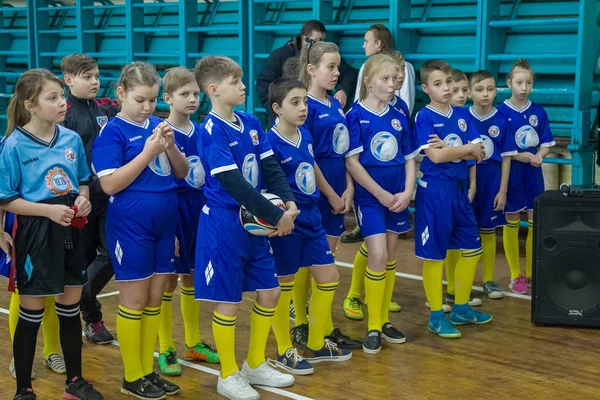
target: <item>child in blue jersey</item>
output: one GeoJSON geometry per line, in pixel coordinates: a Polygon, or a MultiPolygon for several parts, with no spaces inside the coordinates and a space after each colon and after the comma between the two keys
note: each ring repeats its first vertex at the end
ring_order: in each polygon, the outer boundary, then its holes
{"type": "Polygon", "coordinates": [[[217,302],[213,316],[212,329],[221,364],[217,387],[218,393],[230,399],[259,399],[259,394],[249,385],[261,385],[286,388],[294,383],[294,376],[280,372],[269,364],[265,358],[266,345],[280,293],[273,257],[266,237],[252,235],[243,228],[239,218],[240,205],[259,218],[276,227],[272,236],[287,236],[294,227],[293,221],[299,213],[294,201],[294,197],[285,177],[275,158],[258,120],[254,115],[232,110],[245,102],[245,85],[241,82],[242,70],[232,59],[217,56],[200,59],[194,71],[200,89],[211,99],[212,109],[200,130],[198,148],[201,161],[207,174],[205,189],[206,203],[200,216],[196,246],[195,279],[195,299],[217,302]],[[238,305],[242,300],[242,292],[257,292],[250,321],[248,356],[240,372],[235,359],[235,327],[238,305]],[[262,181],[269,192],[277,195],[286,203],[287,211],[280,209],[260,194],[262,181]]]}
{"type": "Polygon", "coordinates": [[[391,343],[405,343],[406,337],[394,327],[389,318],[389,307],[395,282],[396,264],[396,246],[398,234],[410,231],[408,207],[414,190],[415,180],[415,157],[418,151],[407,118],[388,104],[393,95],[399,67],[393,58],[383,53],[370,57],[365,64],[359,102],[355,103],[347,116],[351,139],[346,166],[356,182],[356,194],[355,199],[358,221],[368,249],[368,266],[365,273],[365,294],[368,299],[368,330],[362,345],[364,352],[374,355],[380,351],[382,338],[391,343]]]}
{"type": "Polygon", "coordinates": [[[179,392],[179,387],[163,379],[153,371],[154,351],[158,334],[162,297],[167,280],[174,271],[175,231],[178,203],[175,178],[184,178],[188,173],[188,162],[175,143],[173,130],[169,124],[151,115],[155,110],[159,87],[159,78],[153,66],[142,62],[134,62],[124,67],[120,76],[117,91],[122,107],[121,112],[105,125],[93,146],[93,166],[104,192],[111,196],[107,213],[106,232],[107,242],[120,292],[119,307],[117,315],[117,330],[125,374],[121,389],[122,393],[145,399],[156,399],[179,392]]]}
{"type": "MultiPolygon", "coordinates": [[[[327,93],[335,87],[339,76],[340,56],[336,44],[319,41],[315,42],[309,41],[300,54],[300,79],[308,89],[308,114],[304,126],[312,135],[315,162],[322,173],[316,176],[320,194],[318,205],[322,220],[322,225],[327,235],[327,239],[334,257],[339,236],[344,232],[344,214],[350,210],[354,193],[354,186],[350,175],[345,168],[345,156],[349,148],[349,134],[346,120],[342,107],[338,101],[327,93]]],[[[293,295],[296,314],[294,333],[295,341],[300,346],[304,346],[307,338],[308,320],[304,305],[308,296],[309,270],[302,267],[297,275],[293,295]]],[[[325,330],[329,340],[335,343],[341,348],[358,349],[362,344],[342,334],[339,329],[334,329],[332,321],[328,319],[325,330]]]]}
{"type": "Polygon", "coordinates": [[[195,113],[199,105],[199,88],[192,70],[184,67],[176,67],[168,70],[163,79],[164,100],[170,107],[170,114],[166,121],[171,125],[175,135],[175,140],[180,150],[187,158],[190,170],[185,178],[177,180],[178,213],[176,232],[175,274],[169,276],[162,299],[161,320],[159,331],[159,342],[160,346],[159,367],[164,375],[181,375],[181,367],[178,362],[172,335],[173,323],[173,310],[172,303],[173,293],[177,286],[178,274],[181,281],[181,311],[184,323],[185,345],[184,359],[190,361],[194,360],[215,363],[220,362],[217,353],[200,338],[199,324],[200,314],[199,302],[194,299],[194,267],[196,240],[200,213],[206,202],[204,194],[205,172],[199,158],[198,143],[198,134],[200,126],[189,119],[195,113]]]}
{"type": "Polygon", "coordinates": [[[505,209],[507,224],[503,232],[503,238],[504,248],[511,272],[511,281],[509,287],[515,293],[526,294],[531,289],[533,237],[533,211],[534,199],[544,191],[544,181],[542,167],[543,158],[547,156],[550,149],[555,143],[550,127],[547,113],[540,105],[530,101],[529,96],[533,87],[534,73],[528,61],[520,58],[512,67],[508,75],[507,84],[512,93],[511,97],[498,105],[497,109],[508,119],[510,130],[517,148],[518,154],[513,156],[510,173],[506,205],[505,209]],[[518,240],[520,213],[526,209],[529,227],[526,243],[526,274],[522,275],[519,258],[519,245],[518,240]]]}
{"type": "Polygon", "coordinates": [[[79,315],[79,304],[82,287],[87,281],[85,270],[85,250],[80,229],[73,228],[72,223],[81,229],[91,209],[88,184],[90,173],[81,139],[76,133],[59,125],[64,120],[66,107],[62,82],[47,69],[36,69],[25,72],[18,80],[8,107],[8,127],[0,152],[0,208],[17,215],[14,237],[14,266],[17,285],[20,295],[20,311],[13,344],[17,384],[16,400],[29,400],[37,398],[31,386],[31,375],[37,335],[44,311],[45,297],[55,296],[55,305],[59,320],[61,345],[63,350],[67,372],[65,396],[80,399],[100,399],[104,398],[81,375],[81,323],[79,315]]]}
{"type": "Polygon", "coordinates": [[[494,268],[496,253],[496,228],[506,225],[504,210],[507,194],[512,156],[517,154],[517,146],[510,133],[508,121],[493,105],[497,92],[495,79],[490,72],[481,70],[470,75],[469,86],[469,95],[472,99],[474,104],[470,109],[472,119],[483,142],[485,153],[484,159],[477,167],[477,188],[473,203],[473,209],[479,228],[483,252],[482,256],[483,288],[488,297],[494,299],[500,299],[504,296],[499,285],[494,282],[494,268]]]}
{"type": "Polygon", "coordinates": [[[406,64],[402,53],[398,51],[393,51],[384,53],[392,57],[398,66],[399,67],[398,72],[396,76],[394,97],[390,100],[389,104],[397,110],[402,113],[409,122],[411,121],[411,117],[408,105],[406,103],[397,93],[401,90],[404,84],[405,78],[405,70],[406,64]]]}
{"type": "Polygon", "coordinates": [[[468,175],[466,160],[472,159],[480,162],[484,155],[483,146],[474,125],[469,122],[469,114],[467,110],[449,105],[453,92],[453,80],[450,66],[444,60],[430,60],[423,65],[420,71],[423,91],[430,96],[430,103],[417,114],[415,121],[415,131],[418,143],[425,156],[421,164],[423,176],[419,182],[416,196],[415,237],[416,257],[424,259],[423,274],[423,283],[431,311],[428,328],[442,338],[458,338],[462,334],[453,326],[471,323],[480,324],[491,322],[492,316],[469,308],[468,302],[477,264],[481,254],[481,246],[476,223],[465,186],[468,175]],[[461,255],[456,268],[456,302],[449,322],[442,309],[442,273],[447,251],[452,249],[461,250],[461,255]],[[446,145],[441,148],[435,148],[428,142],[437,135],[446,145]]]}
{"type": "Polygon", "coordinates": [[[339,361],[348,360],[353,356],[350,350],[338,348],[336,344],[324,338],[326,322],[331,318],[331,307],[335,292],[339,283],[339,276],[321,222],[321,216],[317,205],[320,195],[316,182],[316,176],[322,174],[314,162],[312,136],[302,125],[305,121],[308,113],[306,87],[299,80],[282,78],[273,82],[269,89],[269,103],[278,117],[277,123],[266,135],[268,140],[294,194],[300,213],[295,221],[295,228],[290,235],[270,239],[281,289],[281,293],[274,319],[273,328],[277,340],[278,350],[276,362],[277,367],[292,373],[304,375],[312,373],[313,369],[309,362],[339,361]],[[290,339],[288,309],[294,284],[294,276],[301,267],[307,267],[314,279],[309,311],[311,319],[307,345],[302,354],[307,361],[299,356],[290,339]]]}

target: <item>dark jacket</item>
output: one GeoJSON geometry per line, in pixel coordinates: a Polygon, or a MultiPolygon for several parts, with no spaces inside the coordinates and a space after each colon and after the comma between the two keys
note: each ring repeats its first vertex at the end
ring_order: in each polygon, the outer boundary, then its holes
{"type": "MultiPolygon", "coordinates": [[[[283,65],[287,59],[300,56],[301,47],[301,40],[299,34],[283,46],[273,51],[268,58],[266,64],[257,79],[256,84],[257,89],[260,100],[266,108],[269,115],[269,126],[274,119],[275,115],[268,104],[268,92],[269,86],[273,81],[282,76],[283,65]]],[[[348,102],[351,102],[358,77],[358,71],[342,60],[340,66],[340,75],[336,89],[339,90],[344,90],[348,98],[348,102]]]]}

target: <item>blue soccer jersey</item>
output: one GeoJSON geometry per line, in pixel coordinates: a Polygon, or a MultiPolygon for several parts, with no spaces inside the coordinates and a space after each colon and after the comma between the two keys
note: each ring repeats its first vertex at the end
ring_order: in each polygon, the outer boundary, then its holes
{"type": "Polygon", "coordinates": [[[198,146],[199,154],[205,170],[211,172],[206,177],[205,194],[208,206],[234,209],[240,206],[220,184],[215,175],[222,172],[239,169],[246,180],[258,191],[261,187],[261,175],[260,160],[270,156],[274,154],[265,136],[260,123],[254,115],[241,112],[234,112],[238,124],[227,120],[211,110],[200,130],[200,134],[198,146]]]}
{"type": "MultiPolygon", "coordinates": [[[[451,106],[449,112],[445,114],[429,105],[417,112],[415,119],[415,132],[420,151],[427,149],[431,146],[426,142],[431,139],[429,135],[437,135],[448,146],[460,146],[470,142],[475,143],[481,143],[481,138],[473,123],[470,123],[470,115],[467,110],[459,107],[451,106]]],[[[468,166],[466,161],[460,159],[449,162],[436,164],[425,156],[421,164],[421,170],[425,178],[430,178],[446,180],[464,180],[468,179],[468,166]]]]}
{"type": "Polygon", "coordinates": [[[535,155],[539,147],[551,147],[556,144],[551,131],[547,114],[541,105],[529,101],[523,108],[519,109],[508,100],[506,100],[497,106],[498,111],[507,118],[512,136],[517,148],[517,152],[529,152],[535,155]]]}
{"type": "MultiPolygon", "coordinates": [[[[141,124],[126,119],[119,114],[106,124],[93,144],[92,155],[92,165],[96,174],[100,178],[111,174],[121,167],[129,163],[143,151],[146,140],[153,134],[153,130],[163,121],[159,118],[152,116],[141,124]]],[[[124,191],[139,192],[167,192],[175,189],[176,185],[169,160],[165,151],[154,158],[148,165],[124,191]]]]}
{"type": "Polygon", "coordinates": [[[477,131],[480,135],[485,149],[485,154],[484,159],[481,164],[484,165],[493,162],[501,163],[503,157],[511,156],[517,154],[517,146],[511,135],[509,126],[506,117],[495,108],[488,114],[484,116],[480,116],[475,111],[473,106],[469,110],[472,117],[471,121],[475,126],[477,131]]]}
{"type": "Polygon", "coordinates": [[[314,153],[315,159],[326,158],[344,158],[349,148],[350,142],[346,119],[342,108],[338,100],[333,97],[329,96],[326,103],[309,94],[308,97],[308,115],[304,126],[311,134],[313,138],[314,153]]]}
{"type": "Polygon", "coordinates": [[[288,181],[298,205],[312,206],[318,202],[320,195],[316,182],[314,167],[314,162],[312,138],[309,132],[303,127],[298,127],[298,138],[295,143],[291,141],[274,127],[266,133],[267,139],[288,181]]]}
{"type": "Polygon", "coordinates": [[[395,95],[393,99],[389,102],[389,104],[404,115],[406,119],[410,121],[410,112],[408,106],[404,100],[402,99],[397,95],[395,95]]]}
{"type": "Polygon", "coordinates": [[[79,193],[79,186],[88,183],[90,179],[90,173],[81,138],[74,132],[57,124],[52,140],[48,142],[42,141],[21,127],[17,127],[4,141],[0,153],[0,204],[6,204],[18,198],[33,202],[38,202],[65,195],[79,193]]]}
{"type": "Polygon", "coordinates": [[[166,121],[173,128],[175,136],[175,140],[180,151],[186,156],[189,166],[188,175],[183,179],[177,179],[176,183],[179,191],[187,190],[200,191],[204,191],[205,177],[205,173],[204,168],[200,160],[198,148],[199,130],[202,128],[197,123],[191,122],[191,129],[187,132],[166,121]]]}

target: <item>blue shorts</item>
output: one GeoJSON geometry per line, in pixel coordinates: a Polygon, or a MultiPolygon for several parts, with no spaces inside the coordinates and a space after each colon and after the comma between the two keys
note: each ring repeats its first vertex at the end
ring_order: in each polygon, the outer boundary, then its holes
{"type": "Polygon", "coordinates": [[[275,265],[278,276],[283,276],[294,275],[301,267],[331,265],[334,264],[334,259],[326,238],[326,234],[321,225],[321,216],[319,211],[316,207],[308,208],[299,207],[300,213],[295,221],[295,227],[291,234],[283,237],[276,237],[269,239],[272,248],[275,261],[275,265]]]}
{"type": "Polygon", "coordinates": [[[279,287],[273,256],[267,238],[249,234],[243,227],[239,219],[239,209],[211,208],[204,205],[199,221],[196,249],[195,278],[195,299],[227,303],[241,303],[243,292],[271,290],[279,287]]]}
{"type": "Polygon", "coordinates": [[[507,195],[507,203],[504,212],[511,213],[519,212],[525,210],[533,210],[534,202],[535,198],[545,191],[543,173],[541,167],[535,167],[530,164],[512,160],[507,195]]]}
{"type": "Polygon", "coordinates": [[[477,166],[476,179],[476,193],[472,205],[476,220],[480,229],[495,229],[496,227],[506,225],[506,220],[503,211],[494,211],[494,200],[500,189],[501,181],[501,164],[496,162],[490,162],[486,164],[481,164],[477,166]]]}
{"type": "Polygon", "coordinates": [[[203,191],[192,190],[178,191],[178,215],[176,227],[176,236],[179,242],[179,257],[175,257],[175,270],[177,274],[184,274],[189,275],[190,271],[194,270],[196,241],[198,228],[199,217],[203,206],[205,205],[206,201],[203,191]]]}
{"type": "Polygon", "coordinates": [[[418,258],[430,260],[441,261],[445,259],[447,250],[477,250],[481,248],[481,244],[477,225],[467,193],[462,183],[456,181],[438,180],[425,177],[419,181],[416,194],[415,237],[415,253],[418,258]]]}
{"type": "Polygon", "coordinates": [[[175,240],[175,223],[177,216],[177,195],[175,191],[160,193],[126,192],[113,196],[108,206],[106,225],[106,237],[108,248],[115,274],[115,281],[133,281],[147,279],[155,274],[170,274],[175,272],[174,262],[175,240]]]}
{"type": "MultiPolygon", "coordinates": [[[[321,170],[325,178],[340,198],[346,189],[346,175],[345,160],[342,158],[321,158],[315,161],[321,170]]],[[[322,226],[326,232],[327,236],[338,237],[345,231],[343,214],[333,214],[328,199],[321,193],[318,205],[321,216],[322,226]]]]}
{"type": "MultiPolygon", "coordinates": [[[[10,278],[11,266],[12,266],[11,255],[8,255],[1,250],[0,251],[0,276],[7,278],[10,278]]],[[[14,214],[6,211],[5,218],[5,223],[3,228],[4,232],[9,233],[12,238],[13,234],[14,214]]]]}

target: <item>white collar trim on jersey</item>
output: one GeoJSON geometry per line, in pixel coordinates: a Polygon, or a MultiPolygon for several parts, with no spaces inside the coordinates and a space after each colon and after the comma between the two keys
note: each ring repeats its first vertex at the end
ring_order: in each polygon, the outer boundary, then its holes
{"type": "Polygon", "coordinates": [[[384,115],[389,111],[389,106],[387,102],[386,105],[384,109],[380,112],[377,112],[371,108],[366,105],[361,99],[359,102],[359,105],[363,107],[366,110],[370,112],[375,115],[380,117],[384,115]]]}
{"type": "Polygon", "coordinates": [[[149,124],[149,119],[148,119],[142,124],[130,120],[124,117],[123,117],[120,113],[115,116],[120,119],[122,119],[121,120],[137,127],[144,128],[144,129],[148,128],[149,124]]]}
{"type": "Polygon", "coordinates": [[[327,102],[325,102],[309,93],[308,96],[310,98],[328,107],[331,107],[332,103],[331,103],[328,98],[327,102]]]}
{"type": "Polygon", "coordinates": [[[453,106],[450,106],[448,113],[444,113],[441,111],[430,105],[428,105],[425,107],[436,113],[447,118],[449,118],[452,116],[453,112],[453,106]]]}
{"type": "Polygon", "coordinates": [[[395,94],[393,98],[393,99],[388,102],[390,105],[395,106],[397,102],[398,97],[395,94]]]}
{"type": "Polygon", "coordinates": [[[232,128],[240,132],[244,132],[244,126],[241,118],[234,111],[233,113],[236,117],[240,123],[240,125],[239,126],[232,122],[224,118],[214,111],[212,109],[209,114],[213,115],[216,118],[227,124],[232,128]]]}
{"type": "Polygon", "coordinates": [[[527,104],[520,109],[515,106],[511,101],[510,103],[510,99],[508,99],[504,101],[504,103],[505,105],[517,112],[521,112],[521,113],[527,110],[531,105],[532,104],[530,100],[528,100],[527,104]]]}
{"type": "Polygon", "coordinates": [[[482,122],[487,120],[491,118],[497,113],[497,109],[494,107],[493,107],[491,112],[483,116],[479,116],[476,112],[475,113],[474,106],[470,106],[469,110],[473,117],[474,117],[480,121],[482,122]]]}
{"type": "Polygon", "coordinates": [[[297,140],[296,143],[295,143],[283,134],[274,126],[271,129],[277,136],[285,142],[297,148],[299,148],[302,141],[302,134],[300,130],[301,129],[297,129],[299,135],[297,140]]]}
{"type": "Polygon", "coordinates": [[[173,129],[183,134],[188,137],[191,137],[193,134],[195,130],[195,128],[194,124],[190,121],[191,127],[189,131],[186,131],[176,126],[167,120],[165,120],[173,129]]]}

